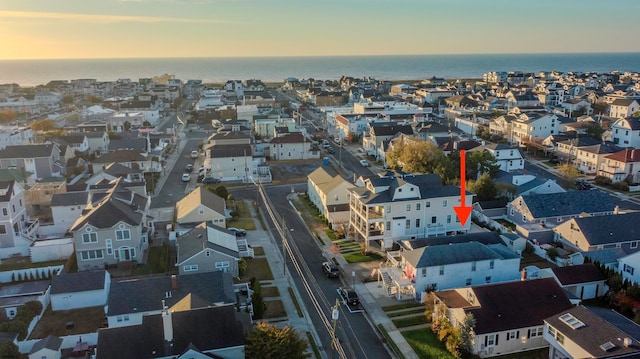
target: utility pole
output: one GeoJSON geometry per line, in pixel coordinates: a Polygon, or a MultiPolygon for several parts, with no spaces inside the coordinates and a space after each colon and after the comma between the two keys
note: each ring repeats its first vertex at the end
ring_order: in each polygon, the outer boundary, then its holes
{"type": "Polygon", "coordinates": [[[335,353],[337,352],[338,342],[337,344],[336,331],[337,322],[339,318],[339,300],[336,298],[335,306],[333,307],[332,312],[332,320],[333,322],[331,334],[331,356],[329,357],[335,357],[335,353]]]}
{"type": "Polygon", "coordinates": [[[283,221],[282,228],[282,247],[283,267],[283,276],[287,277],[286,276],[286,248],[287,244],[286,235],[286,230],[285,217],[283,214],[282,219],[282,223],[283,221]]]}

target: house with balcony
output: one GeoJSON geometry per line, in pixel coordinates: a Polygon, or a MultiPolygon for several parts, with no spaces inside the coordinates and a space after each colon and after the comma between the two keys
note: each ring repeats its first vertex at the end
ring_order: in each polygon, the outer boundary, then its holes
{"type": "Polygon", "coordinates": [[[363,146],[369,155],[374,155],[378,159],[384,158],[384,143],[401,134],[408,135],[413,135],[413,127],[409,124],[402,124],[395,122],[373,122],[369,124],[369,129],[363,133],[363,146]]]}
{"type": "Polygon", "coordinates": [[[576,150],[576,156],[573,162],[580,171],[588,175],[595,175],[607,156],[619,152],[623,149],[615,145],[611,142],[602,142],[594,145],[579,147],[576,150]]]}
{"type": "MultiPolygon", "coordinates": [[[[630,213],[593,216],[576,216],[554,228],[554,240],[579,251],[589,251],[618,248],[623,250],[627,254],[637,252],[640,248],[640,212],[628,212],[630,213]]],[[[595,191],[578,191],[581,192],[597,192],[595,191]]]]}
{"type": "Polygon", "coordinates": [[[0,258],[7,258],[13,255],[29,256],[29,246],[36,240],[39,229],[39,219],[30,220],[26,207],[24,195],[24,189],[16,181],[5,181],[0,183],[0,258]]]}
{"type": "Polygon", "coordinates": [[[143,263],[144,255],[149,246],[149,239],[154,230],[152,218],[148,215],[150,204],[150,198],[130,190],[123,185],[122,179],[116,179],[107,190],[92,193],[91,203],[84,208],[83,213],[71,227],[69,231],[73,233],[77,262],[79,271],[86,271],[98,269],[103,269],[107,266],[113,266],[123,262],[143,263]]]}
{"type": "MultiPolygon", "coordinates": [[[[398,172],[387,172],[364,179],[364,186],[350,189],[350,208],[349,227],[354,230],[356,239],[363,239],[368,246],[372,242],[378,242],[380,247],[386,249],[391,247],[396,240],[434,236],[467,232],[470,228],[470,220],[462,225],[455,212],[454,206],[460,206],[460,187],[444,185],[440,177],[435,174],[410,174],[398,172]]],[[[466,192],[466,203],[471,206],[473,194],[466,192]]]]}
{"type": "Polygon", "coordinates": [[[434,292],[435,301],[433,319],[446,317],[454,328],[459,327],[467,316],[472,316],[475,320],[475,325],[472,331],[472,341],[471,353],[483,358],[516,353],[548,347],[548,343],[543,338],[545,322],[548,317],[572,308],[572,304],[563,290],[552,278],[545,278],[481,285],[434,292]]]}
{"type": "Polygon", "coordinates": [[[49,177],[59,177],[65,174],[65,165],[61,162],[60,149],[54,144],[41,144],[37,145],[24,145],[8,146],[0,151],[0,168],[5,169],[15,169],[27,172],[33,173],[34,177],[38,179],[49,177]]]}
{"type": "Polygon", "coordinates": [[[588,358],[605,358],[609,359],[636,358],[640,357],[640,326],[622,315],[613,310],[605,308],[587,307],[580,305],[551,315],[544,320],[543,338],[549,345],[549,358],[565,358],[569,359],[588,358]]]}
{"type": "Polygon", "coordinates": [[[640,148],[640,118],[630,117],[617,119],[611,126],[611,141],[618,146],[625,148],[640,148]]]}
{"type": "Polygon", "coordinates": [[[512,127],[511,136],[511,141],[520,144],[537,140],[542,140],[551,135],[556,135],[560,126],[557,115],[551,114],[530,113],[526,115],[526,119],[520,117],[511,123],[512,127]]]}
{"type": "Polygon", "coordinates": [[[232,131],[217,133],[210,136],[208,140],[208,145],[205,146],[205,158],[203,166],[207,169],[207,173],[216,178],[219,178],[224,181],[231,181],[240,180],[244,182],[248,182],[252,174],[252,170],[251,166],[253,159],[253,143],[250,135],[243,131],[232,131]]]}
{"type": "Polygon", "coordinates": [[[320,167],[308,175],[307,188],[307,192],[310,200],[327,220],[332,224],[332,228],[337,228],[340,223],[349,223],[349,202],[350,190],[355,186],[347,181],[338,174],[334,176],[329,175],[323,167],[320,167]]]}
{"type": "Polygon", "coordinates": [[[605,155],[598,169],[597,175],[607,177],[611,179],[613,183],[622,181],[626,181],[629,183],[640,183],[640,149],[627,148],[623,150],[606,156],[605,155]]]}

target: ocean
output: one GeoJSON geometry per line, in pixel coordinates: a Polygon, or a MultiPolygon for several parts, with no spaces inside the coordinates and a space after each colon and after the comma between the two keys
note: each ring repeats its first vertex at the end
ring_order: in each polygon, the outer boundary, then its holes
{"type": "Polygon", "coordinates": [[[550,71],[599,72],[622,71],[640,72],[640,53],[594,53],[590,54],[510,54],[488,55],[427,55],[371,56],[231,58],[166,58],[35,60],[0,60],[0,84],[16,83],[26,87],[45,84],[52,80],[66,80],[86,78],[108,81],[127,78],[136,81],[140,78],[147,78],[168,73],[182,80],[199,79],[205,82],[219,83],[234,79],[240,80],[259,79],[265,82],[281,82],[287,77],[325,79],[338,79],[342,76],[363,77],[369,76],[381,80],[412,80],[428,78],[434,76],[450,79],[465,78],[481,78],[483,74],[492,71],[518,71],[529,72],[550,71]]]}

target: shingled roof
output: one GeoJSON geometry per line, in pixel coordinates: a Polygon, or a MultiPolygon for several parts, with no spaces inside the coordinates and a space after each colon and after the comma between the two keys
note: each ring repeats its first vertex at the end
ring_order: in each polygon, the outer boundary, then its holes
{"type": "Polygon", "coordinates": [[[99,271],[94,271],[73,273],[69,273],[53,276],[51,284],[51,294],[57,294],[78,292],[100,290],[105,288],[105,280],[107,272],[103,270],[99,271]]]}
{"type": "Polygon", "coordinates": [[[40,144],[38,145],[24,145],[8,146],[4,149],[0,151],[0,159],[27,158],[37,158],[48,157],[52,156],[53,151],[56,145],[52,144],[40,144]]]}
{"type": "Polygon", "coordinates": [[[193,191],[176,203],[176,218],[180,219],[181,218],[202,205],[210,209],[223,216],[225,216],[226,205],[224,199],[217,195],[201,187],[197,187],[193,191]]]}
{"type": "Polygon", "coordinates": [[[578,215],[582,213],[593,213],[614,212],[615,205],[609,194],[599,191],[571,191],[563,193],[543,194],[534,194],[522,196],[514,200],[514,202],[522,199],[534,218],[543,218],[565,216],[578,215]]]}
{"type": "Polygon", "coordinates": [[[586,263],[584,264],[553,268],[551,270],[562,285],[570,285],[580,283],[585,283],[605,280],[606,279],[593,263],[586,263]]]}
{"type": "Polygon", "coordinates": [[[180,265],[185,261],[207,249],[215,251],[237,259],[240,258],[238,250],[236,238],[234,234],[221,227],[215,226],[207,227],[204,222],[183,235],[179,236],[176,241],[177,243],[177,260],[176,265],[180,265]],[[220,234],[216,239],[215,234],[220,234]],[[218,230],[221,233],[213,233],[218,230]],[[223,237],[225,233],[227,238],[223,237]],[[212,238],[209,238],[210,233],[212,238]]]}
{"type": "Polygon", "coordinates": [[[497,259],[497,260],[519,258],[516,254],[508,252],[498,251],[478,242],[466,242],[462,243],[454,243],[447,245],[441,245],[424,247],[413,250],[403,252],[402,256],[415,268],[422,268],[461,263],[467,263],[486,260],[497,259]]]}
{"type": "Polygon", "coordinates": [[[630,213],[600,216],[591,216],[574,218],[576,226],[590,245],[594,246],[636,240],[640,239],[640,212],[630,212],[630,213]]]}

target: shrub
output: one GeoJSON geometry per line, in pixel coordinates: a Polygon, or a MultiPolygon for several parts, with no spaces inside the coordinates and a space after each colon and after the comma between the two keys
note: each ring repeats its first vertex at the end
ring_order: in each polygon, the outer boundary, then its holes
{"type": "Polygon", "coordinates": [[[598,185],[604,186],[609,185],[611,185],[612,181],[610,178],[603,176],[597,176],[594,178],[594,182],[598,185]]]}
{"type": "Polygon", "coordinates": [[[611,184],[611,187],[618,190],[627,191],[629,190],[629,186],[627,182],[623,181],[619,182],[618,182],[611,184]]]}
{"type": "Polygon", "coordinates": [[[558,252],[556,248],[554,247],[550,248],[546,251],[546,252],[549,258],[554,262],[558,255],[558,252]]]}

